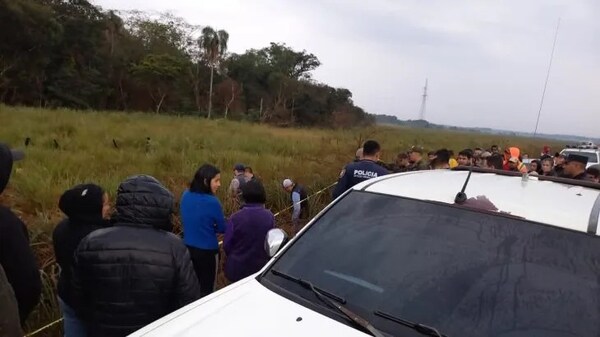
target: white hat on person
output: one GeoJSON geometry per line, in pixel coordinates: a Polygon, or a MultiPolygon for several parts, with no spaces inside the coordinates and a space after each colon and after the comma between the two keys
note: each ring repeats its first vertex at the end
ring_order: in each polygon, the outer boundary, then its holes
{"type": "Polygon", "coordinates": [[[293,183],[291,179],[285,179],[282,184],[284,188],[288,188],[294,185],[293,184],[293,183]]]}

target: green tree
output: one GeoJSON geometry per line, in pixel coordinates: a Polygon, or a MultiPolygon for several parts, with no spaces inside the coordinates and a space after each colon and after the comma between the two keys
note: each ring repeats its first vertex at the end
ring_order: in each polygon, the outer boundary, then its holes
{"type": "Polygon", "coordinates": [[[156,107],[155,109],[156,113],[160,113],[161,109],[166,98],[169,93],[173,88],[173,83],[182,73],[184,66],[182,59],[166,54],[155,55],[150,53],[138,64],[133,67],[132,71],[137,76],[145,83],[156,107]]]}
{"type": "Polygon", "coordinates": [[[304,50],[297,51],[282,43],[272,43],[262,49],[251,49],[241,54],[226,55],[229,36],[224,30],[216,31],[208,26],[202,29],[170,14],[148,14],[140,11],[120,12],[103,9],[86,0],[0,0],[0,104],[31,105],[105,110],[110,109],[152,111],[158,113],[175,111],[179,113],[206,110],[207,104],[209,119],[217,109],[227,118],[239,118],[281,125],[332,126],[345,127],[373,121],[368,114],[354,104],[350,90],[333,88],[312,79],[312,73],[321,63],[315,55],[304,50]]]}
{"type": "Polygon", "coordinates": [[[208,26],[202,29],[202,34],[200,38],[199,43],[204,53],[205,58],[211,70],[210,79],[208,111],[208,118],[211,119],[212,103],[212,98],[214,74],[215,68],[219,66],[223,57],[227,50],[229,35],[225,30],[216,31],[208,26]]]}

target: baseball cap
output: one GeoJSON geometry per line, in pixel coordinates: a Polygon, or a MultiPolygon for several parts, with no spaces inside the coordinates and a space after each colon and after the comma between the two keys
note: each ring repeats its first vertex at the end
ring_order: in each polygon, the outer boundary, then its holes
{"type": "Polygon", "coordinates": [[[492,156],[492,153],[488,152],[489,151],[484,151],[483,153],[482,151],[481,158],[488,158],[492,156]]]}
{"type": "Polygon", "coordinates": [[[282,186],[285,188],[289,188],[289,187],[293,186],[293,184],[292,180],[288,179],[284,179],[286,180],[283,180],[282,186]]]}
{"type": "Polygon", "coordinates": [[[239,171],[244,171],[246,167],[245,166],[244,164],[239,163],[235,164],[234,169],[234,170],[239,171]]]}
{"type": "Polygon", "coordinates": [[[583,156],[575,154],[571,154],[566,157],[566,161],[569,162],[578,162],[584,164],[582,165],[587,165],[588,161],[588,158],[585,156],[583,156]]]}

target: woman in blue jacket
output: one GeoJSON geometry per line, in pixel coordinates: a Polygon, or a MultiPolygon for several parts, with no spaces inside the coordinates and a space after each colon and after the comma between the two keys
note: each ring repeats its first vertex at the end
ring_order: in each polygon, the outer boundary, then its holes
{"type": "Polygon", "coordinates": [[[199,168],[190,184],[190,188],[183,193],[180,206],[180,211],[183,224],[184,242],[189,249],[196,274],[200,284],[202,298],[215,290],[217,272],[219,263],[219,247],[217,233],[224,233],[226,228],[222,207],[215,195],[221,184],[220,170],[213,166],[206,164],[199,168]]]}

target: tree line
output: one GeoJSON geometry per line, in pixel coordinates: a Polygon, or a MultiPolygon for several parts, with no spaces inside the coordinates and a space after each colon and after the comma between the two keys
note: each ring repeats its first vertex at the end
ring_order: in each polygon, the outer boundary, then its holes
{"type": "Polygon", "coordinates": [[[168,114],[193,114],[201,116],[248,120],[279,125],[345,127],[373,123],[373,117],[352,102],[352,94],[348,89],[332,87],[314,80],[311,72],[322,64],[317,57],[306,51],[297,51],[282,43],[273,43],[261,49],[252,49],[240,54],[227,52],[229,35],[226,31],[193,25],[180,18],[167,13],[155,15],[137,11],[123,12],[102,9],[84,0],[0,0],[0,102],[5,104],[35,106],[50,108],[63,107],[82,109],[140,111],[168,114]]]}

